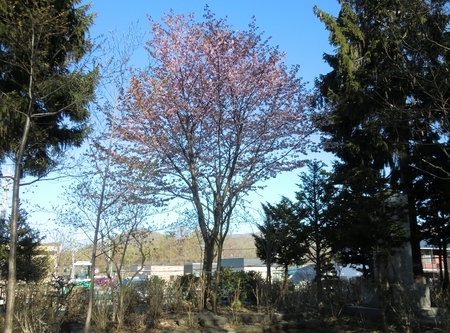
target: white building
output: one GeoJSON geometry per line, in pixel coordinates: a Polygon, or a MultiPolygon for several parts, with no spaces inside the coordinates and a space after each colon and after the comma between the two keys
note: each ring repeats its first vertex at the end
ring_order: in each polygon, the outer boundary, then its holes
{"type": "MultiPolygon", "coordinates": [[[[267,275],[267,268],[266,264],[262,262],[259,258],[226,258],[222,259],[221,266],[224,267],[230,267],[234,271],[242,271],[246,272],[253,271],[260,273],[263,279],[265,279],[267,275]]],[[[185,263],[184,266],[184,274],[193,274],[197,276],[200,276],[202,272],[202,263],[185,263]]],[[[272,265],[271,269],[272,279],[274,280],[283,278],[284,271],[281,267],[272,265]]],[[[213,271],[215,271],[217,267],[217,263],[213,263],[213,271]]]]}

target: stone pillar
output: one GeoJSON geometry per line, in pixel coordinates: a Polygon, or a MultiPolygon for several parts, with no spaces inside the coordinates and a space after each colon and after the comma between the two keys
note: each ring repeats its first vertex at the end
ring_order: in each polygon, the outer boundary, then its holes
{"type": "MultiPolygon", "coordinates": [[[[410,242],[406,242],[402,247],[395,250],[395,254],[391,256],[387,274],[390,282],[399,286],[398,290],[395,291],[411,297],[405,297],[402,299],[409,299],[413,302],[416,309],[427,309],[431,306],[429,286],[424,282],[414,282],[412,252],[410,242]]],[[[392,207],[399,207],[400,211],[402,207],[407,207],[407,195],[394,195],[387,200],[387,204],[392,207]]],[[[409,220],[404,222],[403,226],[406,238],[410,236],[409,220]]],[[[398,217],[393,216],[394,219],[398,217]]]]}

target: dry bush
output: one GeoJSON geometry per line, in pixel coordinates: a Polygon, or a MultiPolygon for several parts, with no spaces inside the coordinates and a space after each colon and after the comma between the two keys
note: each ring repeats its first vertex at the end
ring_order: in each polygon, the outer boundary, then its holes
{"type": "Polygon", "coordinates": [[[200,312],[203,308],[205,291],[206,289],[206,277],[198,277],[194,275],[185,275],[180,277],[180,281],[182,289],[183,305],[184,309],[190,314],[194,312],[200,312]]]}
{"type": "Polygon", "coordinates": [[[65,305],[64,309],[65,309],[64,313],[65,321],[70,322],[84,321],[86,314],[86,305],[88,301],[88,290],[81,286],[77,286],[70,289],[67,293],[65,300],[65,305]]]}
{"type": "Polygon", "coordinates": [[[111,306],[107,303],[110,303],[106,300],[96,300],[93,309],[92,316],[92,320],[95,327],[97,331],[102,332],[107,332],[110,326],[111,320],[111,306]]]}
{"type": "Polygon", "coordinates": [[[264,287],[266,283],[264,279],[262,278],[260,274],[256,275],[253,281],[253,284],[252,293],[258,313],[261,309],[262,303],[263,296],[264,298],[264,292],[265,288],[264,287]]]}
{"type": "MultiPolygon", "coordinates": [[[[146,319],[146,315],[145,313],[133,312],[135,313],[130,313],[128,316],[129,320],[128,320],[130,327],[131,330],[132,328],[132,332],[146,332],[147,330],[146,319]]],[[[122,332],[120,328],[118,328],[117,332],[122,332]]]]}
{"type": "Polygon", "coordinates": [[[60,304],[57,300],[56,302],[53,288],[47,284],[30,283],[28,284],[19,284],[17,288],[16,299],[17,306],[14,312],[17,324],[22,332],[31,333],[55,333],[59,332],[61,324],[64,319],[64,317],[60,310],[60,304]]]}
{"type": "Polygon", "coordinates": [[[137,311],[139,311],[140,301],[138,293],[131,285],[122,285],[116,289],[112,291],[112,312],[111,317],[117,324],[119,330],[127,324],[133,323],[133,318],[130,316],[137,311]]]}
{"type": "Polygon", "coordinates": [[[317,301],[317,284],[314,283],[304,282],[297,284],[288,283],[285,287],[281,281],[276,281],[270,285],[265,281],[261,279],[255,279],[253,283],[253,294],[255,299],[257,311],[263,313],[272,314],[277,311],[294,312],[300,312],[309,317],[323,316],[328,314],[335,318],[339,317],[347,304],[354,304],[361,301],[361,294],[359,282],[355,280],[335,280],[328,283],[324,283],[323,298],[322,302],[317,301]]]}
{"type": "Polygon", "coordinates": [[[441,290],[441,288],[436,288],[431,290],[431,296],[432,306],[434,307],[436,316],[436,328],[441,330],[443,332],[450,332],[450,290],[441,290]]]}
{"type": "Polygon", "coordinates": [[[317,289],[315,284],[307,283],[298,284],[289,284],[288,289],[286,293],[284,302],[286,310],[293,312],[302,311],[302,313],[308,312],[312,310],[317,310],[318,304],[316,297],[317,293],[317,289]]]}
{"type": "Polygon", "coordinates": [[[388,306],[389,315],[389,321],[391,325],[394,325],[402,328],[404,332],[412,332],[413,329],[418,327],[416,320],[416,310],[418,309],[417,296],[417,291],[410,287],[406,287],[400,284],[391,284],[388,293],[384,300],[388,306]]]}
{"type": "Polygon", "coordinates": [[[279,306],[283,301],[284,292],[283,290],[283,286],[281,282],[275,282],[271,284],[267,283],[262,283],[258,285],[259,290],[255,293],[259,294],[259,304],[258,311],[265,313],[271,316],[277,311],[279,306]]]}
{"type": "Polygon", "coordinates": [[[167,313],[181,313],[184,309],[184,305],[183,286],[180,278],[172,280],[166,284],[164,308],[167,313]]]}
{"type": "Polygon", "coordinates": [[[154,276],[149,279],[135,286],[139,296],[138,297],[142,300],[144,307],[145,319],[148,326],[154,327],[158,322],[164,313],[164,295],[166,284],[164,280],[156,276],[154,276]]]}

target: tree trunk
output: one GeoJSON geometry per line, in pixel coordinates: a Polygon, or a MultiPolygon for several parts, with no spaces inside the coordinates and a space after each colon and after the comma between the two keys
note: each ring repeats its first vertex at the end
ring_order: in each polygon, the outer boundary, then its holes
{"type": "Polygon", "coordinates": [[[272,225],[270,221],[268,220],[266,225],[267,227],[267,236],[265,240],[263,240],[265,248],[266,260],[266,282],[267,282],[270,287],[272,283],[271,272],[271,267],[274,251],[275,253],[272,231],[272,225]]]}
{"type": "Polygon", "coordinates": [[[93,247],[92,246],[91,261],[90,280],[89,291],[88,304],[84,329],[85,333],[89,333],[90,329],[92,315],[95,299],[95,270],[97,251],[98,242],[98,238],[101,216],[103,209],[103,204],[106,186],[108,172],[109,170],[109,163],[107,163],[105,174],[103,181],[99,204],[97,211],[96,223],[94,232],[93,247]]]}
{"type": "Polygon", "coordinates": [[[322,264],[322,259],[320,251],[321,247],[319,240],[320,238],[320,234],[318,228],[318,220],[314,223],[316,224],[315,237],[316,239],[315,248],[316,268],[315,266],[316,275],[317,293],[316,295],[318,304],[322,303],[323,295],[322,272],[323,262],[322,264]]]}
{"type": "Polygon", "coordinates": [[[284,267],[284,271],[283,286],[283,291],[284,295],[285,295],[287,291],[288,281],[288,277],[289,265],[285,265],[284,267]]]}
{"type": "Polygon", "coordinates": [[[8,282],[6,292],[6,305],[5,320],[4,333],[12,333],[13,331],[14,310],[15,302],[15,292],[17,281],[17,269],[16,265],[17,243],[17,231],[19,214],[20,196],[20,181],[22,174],[22,162],[31,122],[31,118],[27,116],[21,141],[20,146],[15,158],[13,185],[12,206],[12,212],[9,227],[10,235],[10,239],[8,261],[8,282]]]}
{"type": "Polygon", "coordinates": [[[88,304],[84,332],[89,333],[95,298],[95,287],[94,289],[95,281],[95,273],[96,255],[98,239],[98,233],[99,227],[97,222],[95,230],[94,237],[92,253],[91,260],[90,281],[89,290],[88,304]]]}
{"type": "Polygon", "coordinates": [[[442,248],[443,248],[443,259],[444,273],[444,277],[442,285],[442,290],[444,291],[448,290],[449,283],[449,279],[448,260],[447,249],[447,245],[444,241],[442,248]]]}
{"type": "Polygon", "coordinates": [[[204,238],[205,247],[204,250],[204,260],[203,265],[202,274],[205,280],[204,301],[203,308],[207,308],[208,299],[211,297],[211,285],[213,268],[214,252],[214,245],[215,243],[211,237],[207,239],[204,238]]]}
{"type": "Polygon", "coordinates": [[[380,249],[377,245],[376,252],[376,257],[377,275],[376,279],[380,306],[381,318],[384,333],[385,332],[389,332],[388,327],[386,309],[387,311],[387,302],[386,298],[387,292],[387,283],[385,273],[386,275],[386,266],[384,260],[381,258],[380,249]]]}
{"type": "Polygon", "coordinates": [[[266,260],[266,272],[267,276],[266,277],[266,281],[268,284],[270,286],[272,282],[271,275],[271,255],[267,255],[266,260]]]}
{"type": "Polygon", "coordinates": [[[93,245],[91,257],[90,285],[89,288],[89,298],[86,318],[85,323],[85,333],[89,333],[90,329],[92,315],[95,298],[95,269],[97,252],[98,242],[98,237],[102,215],[104,208],[104,203],[106,190],[108,181],[110,177],[109,169],[111,162],[111,153],[113,145],[113,136],[115,128],[116,127],[112,127],[109,136],[108,153],[106,162],[104,170],[98,170],[96,171],[103,175],[102,184],[97,210],[95,227],[94,232],[93,245]]]}
{"type": "Polygon", "coordinates": [[[217,262],[216,277],[214,285],[214,287],[212,295],[212,310],[215,315],[217,315],[217,309],[219,293],[219,288],[221,269],[221,263],[223,247],[223,240],[222,238],[218,241],[217,248],[217,262]]]}
{"type": "MultiPolygon", "coordinates": [[[[438,261],[439,263],[439,278],[441,289],[444,280],[443,271],[444,267],[443,266],[443,252],[442,243],[439,243],[438,261]]],[[[432,251],[432,260],[434,260],[433,253],[432,251]]]]}
{"type": "Polygon", "coordinates": [[[410,227],[410,241],[412,257],[413,267],[413,274],[416,279],[424,276],[420,245],[421,235],[419,226],[417,222],[416,210],[415,205],[415,201],[414,197],[409,193],[407,197],[408,199],[409,225],[410,227]]]}
{"type": "Polygon", "coordinates": [[[320,304],[322,302],[323,298],[323,292],[322,273],[322,265],[320,257],[317,261],[315,269],[316,271],[316,279],[317,293],[316,295],[318,304],[320,304]]]}

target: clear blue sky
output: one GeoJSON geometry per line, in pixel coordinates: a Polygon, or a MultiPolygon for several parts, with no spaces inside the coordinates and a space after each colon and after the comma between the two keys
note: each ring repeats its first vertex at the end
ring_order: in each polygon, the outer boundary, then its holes
{"type": "Polygon", "coordinates": [[[217,17],[228,17],[228,22],[237,29],[242,30],[246,29],[251,20],[252,16],[255,16],[257,25],[266,37],[272,37],[271,45],[278,45],[281,51],[287,52],[287,63],[292,64],[299,64],[301,68],[301,75],[310,83],[321,73],[326,73],[327,68],[322,59],[323,52],[331,50],[328,41],[328,33],[313,12],[314,5],[327,12],[334,14],[338,14],[339,6],[337,0],[282,0],[278,1],[268,0],[214,0],[210,1],[188,0],[130,0],[126,2],[117,0],[93,0],[92,9],[98,15],[90,34],[94,36],[105,34],[111,29],[126,33],[131,23],[137,23],[144,31],[148,31],[150,27],[148,22],[147,14],[157,21],[171,9],[177,14],[185,14],[194,13],[196,18],[202,20],[206,4],[217,17]]]}
{"type": "MultiPolygon", "coordinates": [[[[107,37],[110,31],[115,31],[119,34],[127,32],[133,22],[146,33],[150,29],[147,14],[157,21],[171,9],[177,14],[185,14],[194,13],[196,18],[201,20],[204,13],[205,4],[208,4],[211,11],[218,17],[228,17],[228,23],[238,30],[245,30],[254,15],[257,25],[265,37],[271,37],[271,44],[279,46],[280,51],[287,53],[287,65],[300,64],[300,74],[310,87],[316,77],[329,71],[329,67],[324,63],[322,56],[324,52],[332,52],[328,39],[328,33],[313,12],[314,5],[327,12],[336,15],[339,10],[338,0],[282,0],[278,1],[260,0],[214,0],[206,2],[205,0],[130,0],[126,1],[112,0],[93,0],[92,5],[92,11],[98,14],[90,33],[92,37],[103,35],[107,37]]],[[[292,198],[297,189],[298,175],[302,170],[297,170],[293,172],[280,175],[276,179],[266,182],[267,188],[251,198],[255,209],[260,209],[260,202],[266,202],[277,203],[283,194],[292,198]]],[[[54,181],[40,182],[37,186],[23,189],[22,202],[38,203],[51,211],[51,207],[62,202],[57,199],[57,195],[62,193],[62,186],[68,184],[54,181]]],[[[43,234],[54,226],[51,222],[52,213],[33,213],[29,221],[40,227],[43,234]]],[[[143,47],[134,63],[136,67],[145,66],[147,60],[143,47]]],[[[324,154],[318,154],[306,157],[323,159],[325,163],[329,162],[331,156],[324,154]]],[[[242,230],[234,229],[234,232],[244,231],[248,233],[249,229],[242,230]]]]}

